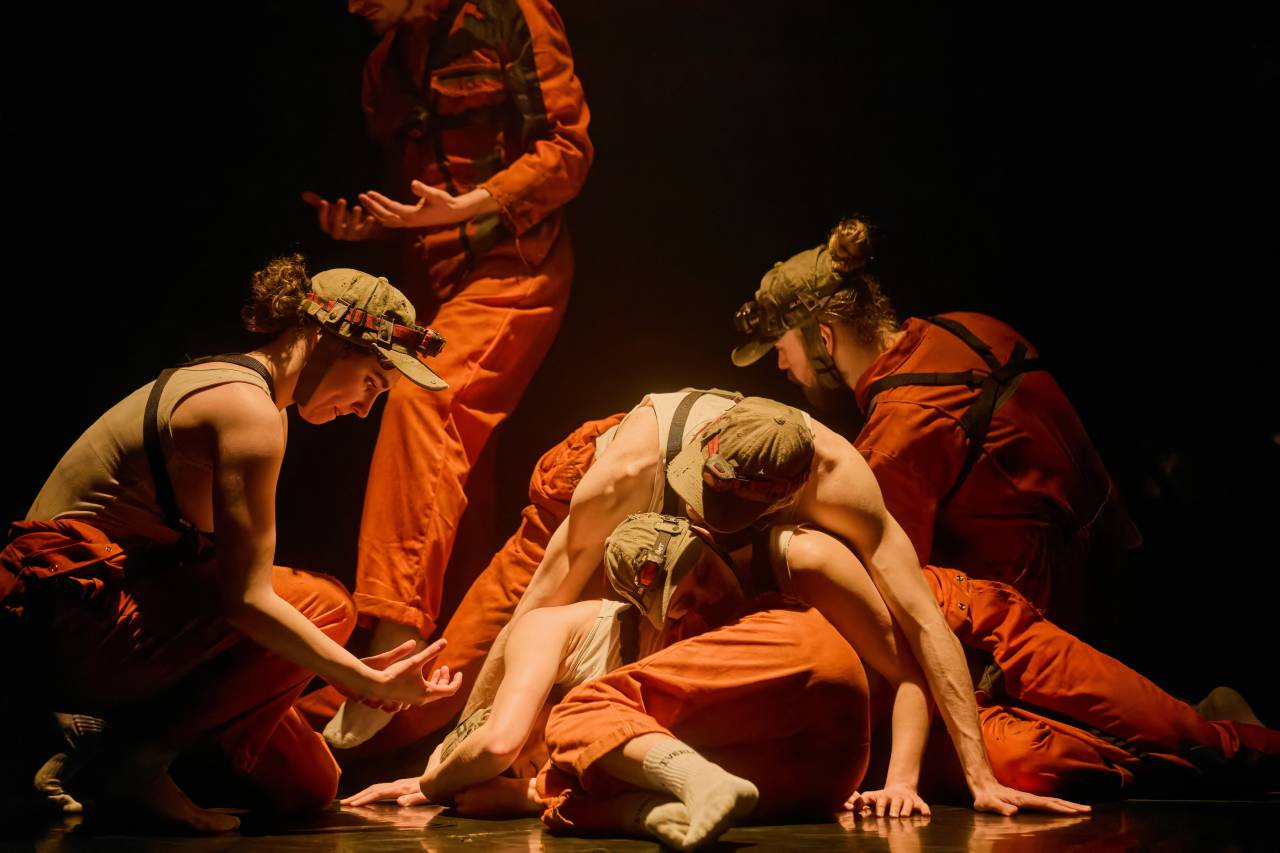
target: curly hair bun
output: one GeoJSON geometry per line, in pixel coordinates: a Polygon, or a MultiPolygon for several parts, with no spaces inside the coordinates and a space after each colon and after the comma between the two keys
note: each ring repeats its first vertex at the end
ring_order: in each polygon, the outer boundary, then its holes
{"type": "Polygon", "coordinates": [[[847,274],[865,268],[872,258],[872,226],[860,217],[851,217],[838,223],[829,235],[828,246],[833,268],[838,274],[847,274]]]}
{"type": "Polygon", "coordinates": [[[301,323],[300,314],[301,302],[310,289],[310,280],[307,274],[303,255],[296,254],[275,258],[253,275],[249,302],[242,310],[242,320],[245,328],[252,332],[273,333],[301,323]]]}

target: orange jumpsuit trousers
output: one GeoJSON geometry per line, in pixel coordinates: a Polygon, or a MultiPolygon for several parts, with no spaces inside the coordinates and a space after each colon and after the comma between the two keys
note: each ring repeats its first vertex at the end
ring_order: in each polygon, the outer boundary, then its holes
{"type": "MultiPolygon", "coordinates": [[[[401,712],[375,736],[363,744],[343,752],[354,757],[385,754],[402,748],[441,728],[460,711],[492,643],[508,621],[541,560],[553,532],[568,515],[570,499],[579,481],[595,459],[595,438],[622,420],[622,413],[600,420],[587,422],[540,458],[529,481],[529,504],[523,511],[518,529],[498,551],[465,594],[442,634],[449,644],[433,666],[448,665],[453,672],[462,672],[465,686],[456,695],[401,712]]],[[[331,687],[306,696],[299,705],[311,722],[321,728],[335,712],[343,697],[331,687]]]]}
{"type": "Polygon", "coordinates": [[[985,667],[978,681],[977,698],[984,740],[996,777],[1004,784],[1034,793],[1095,800],[1145,793],[1183,792],[1218,785],[1267,791],[1280,783],[1280,731],[1241,723],[1203,720],[1190,705],[1174,698],[1136,672],[1048,621],[1020,592],[1003,583],[972,579],[957,570],[928,567],[925,574],[953,632],[985,667]]]}
{"type": "Polygon", "coordinates": [[[363,103],[372,138],[383,148],[389,167],[387,191],[397,198],[412,199],[411,181],[417,180],[455,195],[484,188],[500,209],[456,226],[403,232],[404,268],[395,281],[416,306],[419,320],[445,336],[446,346],[431,366],[451,387],[435,394],[403,381],[389,393],[370,469],[359,538],[356,600],[362,619],[387,619],[416,628],[424,638],[434,634],[440,615],[443,580],[464,510],[470,473],[495,428],[513,411],[556,335],[568,300],[574,261],[562,209],[581,189],[590,165],[589,114],[560,17],[547,0],[494,0],[481,4],[429,4],[421,20],[389,30],[365,63],[363,103]]]}
{"type": "Polygon", "coordinates": [[[572,834],[616,834],[619,829],[607,800],[632,788],[601,770],[599,758],[638,736],[656,732],[677,738],[729,772],[754,782],[761,795],[751,821],[804,816],[830,817],[861,781],[867,766],[869,735],[867,678],[860,661],[838,633],[813,609],[774,593],[755,599],[748,614],[729,624],[676,643],[644,659],[576,687],[552,710],[545,733],[551,761],[538,777],[539,792],[548,804],[542,820],[552,830],[572,834]]]}
{"type": "MultiPolygon", "coordinates": [[[[66,520],[15,524],[20,533],[0,554],[0,580],[6,633],[16,638],[32,693],[51,709],[102,715],[113,728],[136,730],[153,742],[215,762],[208,772],[233,780],[236,787],[218,793],[237,804],[289,811],[323,808],[335,797],[340,772],[325,743],[291,707],[313,675],[245,638],[216,612],[216,558],[182,564],[159,551],[127,553],[90,525],[66,520]]],[[[345,643],[355,625],[355,607],[347,590],[335,579],[275,566],[273,589],[336,642],[345,643]]]]}

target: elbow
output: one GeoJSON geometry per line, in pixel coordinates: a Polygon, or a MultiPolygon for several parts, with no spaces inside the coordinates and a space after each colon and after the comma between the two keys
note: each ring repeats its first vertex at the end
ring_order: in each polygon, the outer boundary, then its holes
{"type": "Polygon", "coordinates": [[[225,594],[219,597],[219,607],[223,618],[233,627],[243,632],[251,628],[266,610],[265,604],[260,597],[249,592],[232,594],[225,594]]]}
{"type": "Polygon", "coordinates": [[[478,747],[480,752],[488,762],[502,765],[504,769],[516,761],[524,747],[530,731],[511,728],[491,719],[477,734],[481,737],[478,747]]]}

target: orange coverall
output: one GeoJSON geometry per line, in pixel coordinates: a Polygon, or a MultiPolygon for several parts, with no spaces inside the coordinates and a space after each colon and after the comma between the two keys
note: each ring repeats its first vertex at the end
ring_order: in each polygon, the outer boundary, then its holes
{"type": "MultiPolygon", "coordinates": [[[[1004,583],[972,579],[958,570],[927,567],[924,573],[952,630],[969,651],[979,673],[976,696],[985,744],[997,779],[1006,785],[1034,793],[1095,800],[1144,793],[1183,792],[1218,785],[1265,791],[1280,785],[1280,731],[1231,721],[1205,721],[1189,704],[1179,701],[1133,670],[1053,624],[1017,590],[1004,583]]],[[[929,746],[946,752],[947,756],[930,756],[926,766],[945,765],[952,748],[941,740],[929,746]]]]}
{"type": "MultiPolygon", "coordinates": [[[[0,623],[17,643],[18,654],[7,662],[8,668],[23,660],[28,668],[15,674],[50,708],[102,715],[115,729],[132,728],[173,749],[216,759],[222,766],[214,772],[235,782],[223,795],[238,798],[235,804],[286,810],[317,809],[329,804],[337,792],[339,770],[324,741],[291,707],[313,675],[245,638],[216,612],[215,558],[180,561],[172,549],[156,546],[126,550],[91,525],[72,520],[19,522],[14,537],[0,554],[0,623]]],[[[345,643],[355,625],[355,606],[343,585],[331,578],[275,566],[272,587],[335,642],[345,643]]]]}
{"type": "MultiPolygon", "coordinates": [[[[401,749],[445,725],[462,709],[475,677],[499,632],[506,625],[543,557],[551,535],[568,515],[570,501],[577,484],[595,459],[595,439],[625,417],[620,413],[601,420],[587,422],[542,456],[535,467],[529,486],[530,504],[523,510],[520,525],[468,590],[442,633],[449,645],[432,666],[448,665],[453,672],[463,672],[464,689],[454,696],[402,711],[368,742],[344,752],[353,756],[377,755],[401,749]]],[[[313,724],[322,727],[333,715],[344,698],[332,686],[305,696],[299,706],[313,724]]]]}
{"type": "Polygon", "coordinates": [[[869,737],[868,686],[862,664],[843,639],[817,611],[779,594],[767,594],[752,601],[741,618],[670,646],[650,656],[574,688],[552,711],[545,732],[551,760],[538,777],[539,793],[548,804],[542,820],[551,830],[574,834],[616,834],[618,828],[604,800],[632,789],[597,766],[600,757],[641,734],[658,733],[678,738],[727,771],[755,783],[761,796],[750,819],[763,821],[805,816],[830,817],[861,781],[867,765],[869,737]]]}
{"type": "Polygon", "coordinates": [[[464,509],[469,472],[496,426],[512,412],[556,335],[567,301],[574,260],[560,209],[581,190],[591,158],[587,109],[560,18],[546,0],[471,0],[436,4],[437,12],[421,25],[391,30],[370,56],[365,69],[364,104],[372,136],[383,147],[392,172],[388,191],[395,197],[411,198],[410,183],[414,178],[456,195],[483,186],[496,201],[501,211],[451,227],[405,233],[404,270],[396,284],[413,300],[420,320],[441,333],[448,342],[432,366],[451,386],[443,392],[428,392],[410,383],[400,383],[389,393],[369,474],[360,532],[355,600],[362,617],[384,618],[416,627],[425,638],[434,632],[440,609],[444,575],[464,509]]]}
{"type": "MultiPolygon", "coordinates": [[[[903,336],[866,371],[855,387],[858,405],[868,417],[854,442],[879,481],[886,506],[914,543],[921,563],[963,566],[970,575],[1012,584],[1038,606],[1075,628],[1082,610],[1087,560],[1106,560],[1139,543],[1140,537],[1118,502],[1110,476],[1068,400],[1048,371],[1023,372],[1000,390],[981,454],[949,501],[943,502],[962,472],[969,442],[960,420],[979,395],[979,389],[961,383],[932,386],[910,384],[881,391],[872,401],[873,384],[901,374],[961,372],[990,373],[990,366],[958,336],[928,321],[912,318],[903,325],[903,336]]],[[[1007,362],[1016,345],[1025,346],[1028,359],[1037,355],[1028,342],[1003,323],[981,314],[959,313],[940,316],[960,322],[989,347],[999,363],[1007,362]]]]}

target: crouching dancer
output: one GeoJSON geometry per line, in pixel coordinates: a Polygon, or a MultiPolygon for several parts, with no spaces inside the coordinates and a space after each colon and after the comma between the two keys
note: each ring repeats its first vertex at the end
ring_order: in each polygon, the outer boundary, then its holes
{"type": "Polygon", "coordinates": [[[594,600],[530,611],[513,621],[504,653],[504,675],[491,708],[480,709],[442,743],[422,777],[374,786],[343,802],[347,806],[394,798],[401,804],[453,803],[463,812],[489,815],[540,812],[551,830],[570,834],[652,836],[682,849],[713,840],[738,821],[810,816],[829,817],[860,781],[868,757],[867,681],[858,657],[816,611],[778,594],[748,599],[723,553],[684,519],[644,513],[627,518],[607,540],[606,565],[611,584],[635,606],[594,600]],[[496,777],[513,763],[533,732],[545,700],[565,696],[552,710],[545,734],[552,761],[539,775],[536,790],[526,781],[496,777]]]}
{"type": "Polygon", "coordinates": [[[414,308],[387,280],[340,268],[308,278],[300,257],[278,259],[254,276],[251,302],[243,312],[247,328],[275,336],[248,354],[218,355],[169,370],[107,411],[66,452],[0,555],[0,625],[6,681],[25,710],[68,711],[105,717],[105,730],[92,754],[40,774],[44,786],[75,785],[71,793],[100,815],[129,816],[134,823],[174,831],[214,832],[235,829],[237,818],[195,806],[167,772],[177,756],[198,761],[201,774],[236,780],[217,796],[243,795],[236,804],[292,810],[324,806],[336,792],[338,770],[324,743],[290,708],[314,672],[358,699],[397,709],[456,692],[460,681],[441,669],[424,679],[423,668],[440,650],[439,644],[414,653],[413,642],[361,662],[341,647],[354,627],[355,609],[348,592],[333,579],[273,566],[275,489],[286,440],[285,408],[296,403],[302,419],[319,424],[345,414],[367,415],[376,398],[403,376],[428,389],[445,385],[420,359],[439,350],[441,339],[415,323],[414,308]]]}

